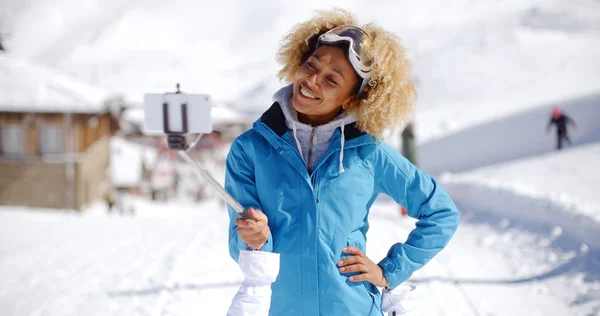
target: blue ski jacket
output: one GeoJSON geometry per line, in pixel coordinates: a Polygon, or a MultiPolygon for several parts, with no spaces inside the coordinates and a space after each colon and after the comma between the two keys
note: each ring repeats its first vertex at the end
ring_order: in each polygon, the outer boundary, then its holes
{"type": "MultiPolygon", "coordinates": [[[[416,227],[409,235],[405,243],[399,242],[391,246],[387,256],[378,263],[392,288],[401,284],[445,247],[457,228],[459,216],[456,206],[434,179],[417,168],[390,146],[359,130],[354,123],[345,126],[343,134],[340,128],[333,134],[330,146],[310,174],[286,125],[284,115],[277,102],[254,123],[252,129],[239,136],[233,143],[227,159],[225,189],[246,208],[251,207],[263,211],[267,216],[271,235],[261,251],[280,253],[280,272],[272,287],[270,315],[302,316],[327,315],[382,315],[380,290],[369,282],[354,283],[347,280],[352,274],[338,272],[337,262],[348,255],[341,252],[345,246],[358,246],[366,255],[366,234],[369,228],[368,214],[379,193],[385,193],[406,209],[409,216],[418,219],[416,227]],[[340,137],[345,137],[343,168],[339,165],[340,137]]],[[[237,262],[240,250],[246,250],[248,246],[238,235],[235,220],[239,215],[229,207],[229,252],[237,262]]]]}

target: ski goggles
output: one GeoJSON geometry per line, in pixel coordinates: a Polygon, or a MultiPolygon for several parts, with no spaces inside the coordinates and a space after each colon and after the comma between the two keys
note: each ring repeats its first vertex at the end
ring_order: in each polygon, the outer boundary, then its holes
{"type": "Polygon", "coordinates": [[[359,27],[347,25],[343,25],[334,28],[321,35],[319,38],[317,47],[323,44],[337,44],[343,42],[348,43],[348,58],[355,71],[363,79],[359,93],[361,93],[371,77],[372,70],[371,66],[373,59],[368,53],[369,47],[372,43],[372,40],[368,33],[359,27]]]}

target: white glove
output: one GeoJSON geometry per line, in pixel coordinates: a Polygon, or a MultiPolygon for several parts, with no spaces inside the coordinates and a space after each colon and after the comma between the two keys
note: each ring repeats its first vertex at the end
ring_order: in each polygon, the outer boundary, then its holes
{"type": "Polygon", "coordinates": [[[386,288],[383,290],[382,301],[382,311],[390,316],[411,315],[410,313],[414,311],[417,302],[416,302],[413,291],[416,289],[416,285],[405,284],[401,284],[393,290],[390,290],[386,288]]]}
{"type": "Polygon", "coordinates": [[[279,273],[280,261],[280,256],[276,253],[257,251],[251,251],[241,250],[238,262],[245,278],[237,293],[234,297],[228,312],[226,316],[268,316],[271,299],[271,285],[276,279],[279,273]]]}

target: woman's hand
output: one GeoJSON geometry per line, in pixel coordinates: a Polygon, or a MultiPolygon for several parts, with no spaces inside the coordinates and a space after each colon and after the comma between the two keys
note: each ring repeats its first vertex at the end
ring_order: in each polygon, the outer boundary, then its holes
{"type": "Polygon", "coordinates": [[[247,245],[253,249],[260,250],[267,241],[270,235],[270,230],[268,224],[268,218],[262,211],[250,208],[249,213],[253,219],[246,219],[238,218],[236,219],[237,231],[238,234],[247,245]]]}
{"type": "Polygon", "coordinates": [[[344,248],[342,252],[355,255],[338,261],[339,271],[345,273],[354,272],[358,272],[362,274],[352,276],[348,279],[352,282],[358,282],[367,281],[379,287],[387,287],[389,284],[383,273],[382,268],[372,261],[358,248],[349,246],[344,248]]]}

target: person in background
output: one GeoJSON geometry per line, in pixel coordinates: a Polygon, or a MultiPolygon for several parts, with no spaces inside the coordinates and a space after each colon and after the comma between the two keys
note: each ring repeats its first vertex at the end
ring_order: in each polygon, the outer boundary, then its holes
{"type": "Polygon", "coordinates": [[[416,159],[416,149],[415,138],[414,127],[413,122],[409,122],[401,134],[402,138],[402,155],[410,161],[413,165],[418,166],[416,159]]]}
{"type": "MultiPolygon", "coordinates": [[[[416,167],[417,166],[416,157],[416,146],[415,141],[414,126],[412,121],[409,121],[401,134],[402,142],[401,152],[404,157],[416,167]]],[[[404,206],[400,206],[400,214],[404,216],[407,215],[407,211],[404,206]]]]}
{"type": "Polygon", "coordinates": [[[104,194],[103,198],[107,205],[107,212],[110,213],[113,211],[113,208],[117,201],[117,198],[115,193],[113,189],[112,188],[108,188],[104,194]]]}
{"type": "Polygon", "coordinates": [[[552,125],[556,125],[557,131],[557,150],[561,150],[563,146],[563,140],[566,140],[570,146],[571,142],[568,135],[568,124],[572,124],[574,128],[577,128],[575,121],[568,116],[564,114],[564,111],[558,106],[554,108],[550,121],[547,126],[547,132],[549,132],[552,125]]]}

